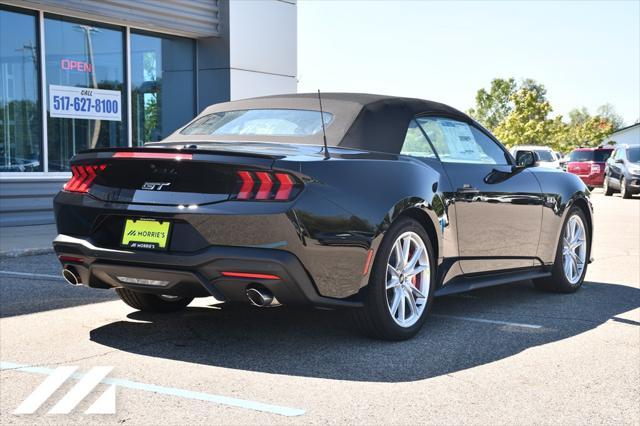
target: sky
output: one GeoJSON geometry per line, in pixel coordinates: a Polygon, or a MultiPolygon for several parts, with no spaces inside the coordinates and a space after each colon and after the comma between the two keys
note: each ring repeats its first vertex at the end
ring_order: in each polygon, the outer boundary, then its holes
{"type": "Polygon", "coordinates": [[[592,113],[602,104],[611,103],[628,126],[640,119],[640,0],[606,1],[468,1],[298,0],[298,91],[343,91],[377,93],[421,98],[442,102],[465,111],[474,105],[476,91],[483,87],[488,88],[493,78],[532,78],[544,85],[555,114],[566,115],[572,108],[585,107],[592,113]]]}

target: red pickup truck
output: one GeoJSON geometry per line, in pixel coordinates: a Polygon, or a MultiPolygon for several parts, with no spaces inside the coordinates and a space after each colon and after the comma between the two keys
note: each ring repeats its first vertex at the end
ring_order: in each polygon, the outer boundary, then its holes
{"type": "Polygon", "coordinates": [[[578,148],[571,152],[567,166],[567,171],[574,174],[578,175],[588,187],[591,191],[595,187],[601,187],[603,184],[606,161],[611,155],[613,148],[578,148]]]}

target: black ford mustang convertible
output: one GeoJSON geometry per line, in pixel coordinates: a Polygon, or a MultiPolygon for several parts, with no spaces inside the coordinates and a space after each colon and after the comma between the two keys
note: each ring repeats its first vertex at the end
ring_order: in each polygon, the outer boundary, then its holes
{"type": "Polygon", "coordinates": [[[220,301],[247,302],[260,306],[294,304],[351,309],[356,324],[373,337],[405,340],[421,328],[435,297],[478,288],[529,279],[540,289],[569,293],[581,287],[590,257],[593,216],[588,191],[578,176],[537,166],[534,152],[522,152],[516,160],[491,134],[468,116],[446,105],[422,100],[359,94],[323,94],[321,110],[318,95],[301,94],[264,97],[214,105],[163,141],[136,148],[96,149],[79,153],[71,162],[72,178],[54,200],[58,234],[53,244],[69,283],[116,290],[124,302],[138,310],[167,312],[182,309],[196,297],[213,296],[220,301]]]}

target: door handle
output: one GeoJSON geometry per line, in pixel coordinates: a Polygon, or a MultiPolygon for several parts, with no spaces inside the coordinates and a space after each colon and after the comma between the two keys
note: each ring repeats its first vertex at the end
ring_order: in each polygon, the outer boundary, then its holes
{"type": "Polygon", "coordinates": [[[457,189],[457,192],[463,194],[476,194],[480,193],[480,190],[478,188],[472,187],[472,186],[468,184],[464,184],[462,187],[457,189]]]}

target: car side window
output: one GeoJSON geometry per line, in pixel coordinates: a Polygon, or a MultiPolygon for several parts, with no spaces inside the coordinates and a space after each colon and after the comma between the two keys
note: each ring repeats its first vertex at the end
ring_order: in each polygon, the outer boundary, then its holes
{"type": "Polygon", "coordinates": [[[623,149],[619,148],[617,148],[610,157],[614,162],[619,159],[623,159],[624,157],[623,149]]]}
{"type": "Polygon", "coordinates": [[[416,119],[434,146],[440,160],[444,162],[506,165],[510,164],[506,152],[494,141],[477,128],[456,120],[436,117],[420,117],[416,119]]]}
{"type": "Polygon", "coordinates": [[[402,148],[401,154],[421,158],[437,158],[429,142],[415,120],[412,119],[409,125],[402,148]]]}
{"type": "Polygon", "coordinates": [[[625,149],[621,148],[617,150],[617,158],[621,159],[625,159],[626,156],[624,155],[626,154],[625,149]]]}

